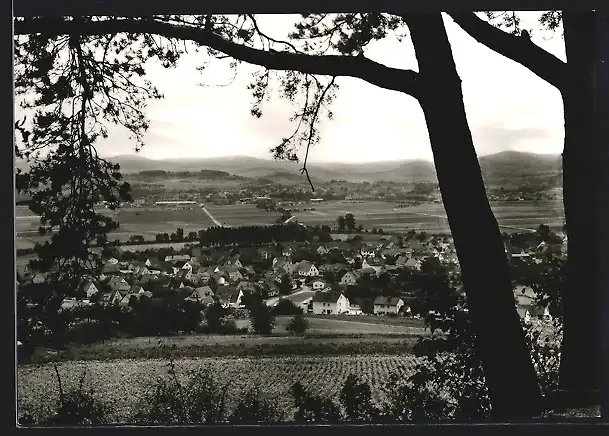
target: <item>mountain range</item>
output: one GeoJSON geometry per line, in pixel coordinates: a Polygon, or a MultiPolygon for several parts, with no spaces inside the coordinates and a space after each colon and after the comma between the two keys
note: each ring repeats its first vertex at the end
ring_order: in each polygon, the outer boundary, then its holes
{"type": "MultiPolygon", "coordinates": [[[[274,180],[283,183],[297,183],[305,180],[300,171],[302,163],[279,161],[243,156],[233,156],[227,157],[154,160],[137,155],[120,155],[106,159],[121,165],[121,171],[127,179],[142,171],[193,172],[204,170],[222,171],[232,175],[252,179],[274,180]]],[[[337,180],[357,182],[372,182],[380,181],[406,183],[437,182],[434,163],[424,160],[395,160],[391,161],[349,164],[345,163],[311,163],[306,166],[312,181],[326,181],[337,180]]],[[[540,154],[512,151],[505,151],[479,157],[480,166],[486,182],[492,184],[521,183],[523,180],[559,176],[561,172],[561,162],[560,155],[552,154],[540,154]]],[[[27,169],[24,162],[17,162],[17,168],[27,169]]]]}
{"type": "MultiPolygon", "coordinates": [[[[155,160],[135,155],[123,155],[107,158],[120,165],[122,171],[125,175],[152,170],[163,170],[169,172],[211,170],[223,171],[233,175],[254,179],[264,179],[288,181],[303,180],[300,171],[303,164],[242,156],[210,158],[175,159],[155,160]]],[[[434,163],[424,160],[396,160],[391,161],[350,164],[342,163],[308,163],[307,168],[312,179],[320,181],[340,180],[356,182],[371,182],[382,181],[404,183],[437,182],[434,163]]],[[[514,180],[533,177],[559,175],[561,171],[560,155],[539,154],[511,151],[506,151],[479,157],[482,173],[487,181],[502,183],[506,180],[514,180]]]]}

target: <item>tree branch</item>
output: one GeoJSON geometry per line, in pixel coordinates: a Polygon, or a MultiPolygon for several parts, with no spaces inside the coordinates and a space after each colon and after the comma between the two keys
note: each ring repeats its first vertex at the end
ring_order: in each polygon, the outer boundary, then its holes
{"type": "Polygon", "coordinates": [[[566,63],[538,46],[526,38],[509,34],[495,27],[477,16],[473,12],[469,13],[453,13],[449,14],[458,25],[476,40],[494,51],[524,66],[544,80],[561,90],[566,86],[566,63]]]}
{"type": "Polygon", "coordinates": [[[154,34],[169,38],[192,41],[198,44],[208,47],[242,61],[274,70],[293,70],[316,75],[338,76],[359,78],[382,88],[402,92],[417,98],[417,73],[411,70],[405,70],[387,67],[362,56],[318,55],[260,50],[227,40],[209,30],[199,27],[165,22],[149,18],[141,19],[130,18],[112,19],[103,19],[82,23],[61,18],[14,19],[14,35],[41,34],[52,36],[76,33],[80,35],[102,35],[118,33],[147,34],[154,34]]]}

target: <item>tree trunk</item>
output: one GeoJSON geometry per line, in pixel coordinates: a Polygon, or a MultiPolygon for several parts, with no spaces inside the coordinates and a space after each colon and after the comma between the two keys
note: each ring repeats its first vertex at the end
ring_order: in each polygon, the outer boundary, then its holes
{"type": "Polygon", "coordinates": [[[563,158],[563,197],[566,221],[567,243],[567,286],[562,296],[563,322],[563,338],[559,377],[560,390],[567,396],[589,394],[600,388],[600,350],[601,343],[600,315],[599,263],[593,258],[602,248],[597,237],[600,227],[599,212],[601,196],[594,194],[598,191],[602,168],[599,164],[601,156],[598,151],[595,127],[596,109],[596,37],[594,12],[563,12],[569,87],[562,90],[565,130],[563,158]]]}
{"type": "Polygon", "coordinates": [[[461,82],[456,69],[441,14],[410,14],[405,16],[412,38],[419,66],[421,92],[418,98],[424,113],[430,137],[440,189],[459,260],[472,322],[475,330],[477,351],[480,356],[491,401],[493,418],[503,420],[529,418],[542,413],[542,398],[519,317],[515,307],[509,266],[498,224],[490,207],[467,120],[462,95],[461,82]]]}
{"type": "MultiPolygon", "coordinates": [[[[605,152],[599,159],[602,165],[600,172],[603,178],[599,186],[599,195],[604,202],[599,209],[600,222],[609,222],[609,208],[607,204],[609,197],[606,192],[609,188],[609,127],[606,121],[609,119],[609,12],[603,11],[597,14],[598,50],[600,59],[598,64],[599,68],[597,79],[597,96],[598,100],[597,109],[597,121],[601,122],[597,125],[598,140],[601,145],[601,152],[605,152]]],[[[609,263],[609,253],[606,249],[599,251],[598,260],[601,277],[597,285],[602,294],[601,303],[602,320],[601,337],[602,348],[601,365],[601,417],[605,422],[609,421],[609,271],[606,267],[609,263]]],[[[609,232],[606,226],[602,227],[597,237],[606,248],[609,243],[609,232]]]]}

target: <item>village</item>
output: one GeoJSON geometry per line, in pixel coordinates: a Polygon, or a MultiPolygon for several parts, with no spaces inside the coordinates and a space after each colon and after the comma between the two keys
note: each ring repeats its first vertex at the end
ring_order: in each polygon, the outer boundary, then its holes
{"type": "MultiPolygon", "coordinates": [[[[411,233],[409,238],[388,234],[376,243],[365,242],[357,237],[344,241],[320,242],[286,242],[251,248],[187,246],[178,253],[163,255],[163,250],[148,250],[144,252],[131,252],[119,247],[114,247],[112,256],[105,258],[101,274],[97,280],[86,281],[69,297],[65,298],[61,307],[65,310],[95,303],[129,308],[132,299],[153,298],[159,289],[176,290],[187,300],[198,302],[204,308],[218,301],[226,309],[244,309],[244,297],[248,294],[259,294],[268,306],[274,307],[282,300],[287,300],[307,314],[320,315],[346,315],[411,316],[410,303],[416,290],[392,286],[379,292],[361,293],[362,282],[386,277],[388,281],[403,271],[420,271],[423,264],[437,265],[449,271],[458,272],[458,258],[450,237],[422,233],[416,236],[411,233]],[[359,285],[360,292],[353,291],[359,285]]],[[[554,237],[553,244],[543,241],[526,249],[506,244],[506,252],[513,266],[526,262],[541,262],[541,258],[549,254],[562,256],[566,239],[554,237]]],[[[515,280],[514,293],[519,314],[526,322],[535,317],[549,317],[548,310],[536,308],[534,291],[515,280]]],[[[46,277],[25,267],[20,276],[21,282],[43,283],[46,277]]]]}

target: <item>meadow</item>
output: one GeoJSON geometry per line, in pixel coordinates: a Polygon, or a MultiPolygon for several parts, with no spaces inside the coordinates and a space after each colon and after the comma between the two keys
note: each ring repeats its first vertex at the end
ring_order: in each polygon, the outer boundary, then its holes
{"type": "MultiPolygon", "coordinates": [[[[416,359],[412,354],[396,355],[321,357],[297,357],[215,358],[175,359],[174,364],[179,378],[185,381],[189,372],[208,370],[219,383],[228,385],[228,405],[231,409],[243,392],[256,385],[269,397],[275,399],[289,419],[293,406],[290,389],[297,380],[314,393],[337,399],[342,385],[349,374],[353,373],[370,384],[374,401],[381,402],[384,397],[383,391],[389,380],[389,376],[394,373],[404,377],[409,375],[416,359]]],[[[130,418],[140,404],[147,385],[161,376],[166,375],[169,361],[165,359],[123,359],[110,361],[80,361],[62,362],[57,365],[64,391],[77,388],[85,370],[84,386],[93,388],[95,394],[112,408],[111,418],[114,423],[129,423],[130,418]]],[[[20,413],[27,411],[37,416],[48,417],[59,396],[58,381],[52,364],[22,366],[18,367],[18,409],[20,413]]]]}
{"type": "MultiPolygon", "coordinates": [[[[337,217],[349,213],[354,214],[357,225],[361,224],[366,229],[380,228],[387,232],[425,231],[429,233],[449,233],[448,221],[442,204],[427,203],[406,207],[398,207],[396,202],[367,201],[363,202],[330,201],[307,205],[300,205],[294,214],[299,222],[308,225],[328,225],[335,228],[337,217]]],[[[117,212],[103,211],[112,214],[121,225],[120,229],[113,233],[114,237],[125,242],[134,234],[141,235],[147,240],[153,240],[158,233],[172,233],[178,228],[182,228],[186,234],[210,227],[215,225],[209,216],[198,206],[190,208],[161,208],[157,207],[135,208],[130,207],[121,209],[117,212]]],[[[563,204],[559,199],[554,201],[537,201],[492,202],[491,206],[502,231],[510,233],[515,232],[533,231],[541,224],[546,224],[555,229],[560,229],[564,222],[563,204]]],[[[213,217],[223,224],[234,227],[256,225],[262,226],[274,224],[279,215],[277,212],[266,212],[251,204],[238,204],[221,206],[207,204],[206,208],[213,217]]],[[[16,211],[16,248],[27,248],[48,238],[37,234],[38,220],[25,206],[17,206],[16,211]]]]}

